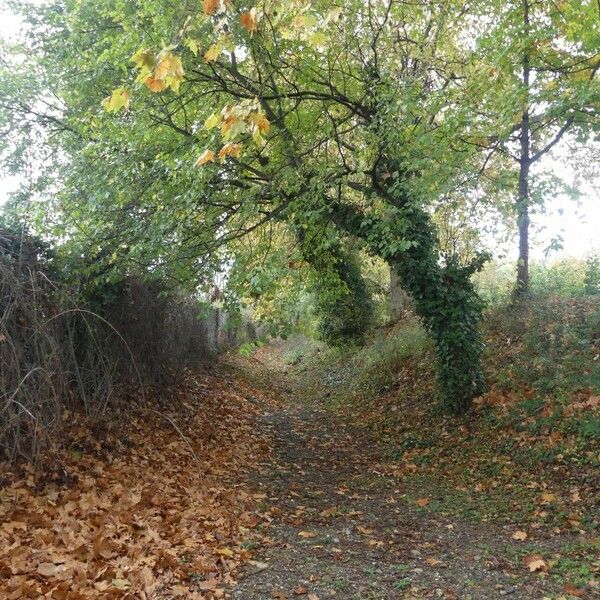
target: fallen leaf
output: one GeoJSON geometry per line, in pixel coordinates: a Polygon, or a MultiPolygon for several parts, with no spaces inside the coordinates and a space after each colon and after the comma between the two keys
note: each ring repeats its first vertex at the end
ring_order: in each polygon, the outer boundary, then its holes
{"type": "Polygon", "coordinates": [[[585,597],[585,590],[578,588],[570,583],[566,583],[563,588],[566,593],[572,596],[578,597],[582,598],[585,597]]]}
{"type": "Polygon", "coordinates": [[[37,572],[41,575],[45,577],[52,577],[60,570],[61,566],[53,563],[40,563],[37,568],[37,572]]]}
{"type": "Polygon", "coordinates": [[[542,503],[545,504],[550,504],[556,502],[557,498],[555,494],[554,494],[546,492],[542,493],[542,503]]]}
{"type": "Polygon", "coordinates": [[[312,538],[316,537],[317,534],[313,532],[305,531],[300,531],[298,534],[299,537],[306,538],[312,538]]]}
{"type": "Polygon", "coordinates": [[[512,536],[512,538],[516,540],[523,541],[527,539],[528,535],[526,531],[518,530],[512,536]]]}
{"type": "Polygon", "coordinates": [[[374,533],[374,530],[369,528],[364,527],[360,525],[356,527],[356,528],[359,533],[366,535],[370,535],[374,533]]]}
{"type": "Polygon", "coordinates": [[[118,589],[127,589],[131,586],[131,582],[127,579],[123,578],[116,578],[112,580],[112,585],[118,589]]]}
{"type": "Polygon", "coordinates": [[[421,507],[425,507],[430,503],[430,499],[426,498],[420,498],[415,501],[416,504],[421,507]]]}
{"type": "Polygon", "coordinates": [[[219,581],[213,578],[199,582],[197,587],[201,590],[206,591],[212,591],[218,588],[219,584],[219,581]]]}
{"type": "Polygon", "coordinates": [[[524,562],[528,568],[530,572],[543,571],[547,571],[547,565],[542,556],[538,554],[533,554],[525,557],[524,562]]]}
{"type": "Polygon", "coordinates": [[[298,585],[298,586],[294,588],[293,593],[296,595],[303,595],[307,593],[307,588],[301,585],[298,585]]]}

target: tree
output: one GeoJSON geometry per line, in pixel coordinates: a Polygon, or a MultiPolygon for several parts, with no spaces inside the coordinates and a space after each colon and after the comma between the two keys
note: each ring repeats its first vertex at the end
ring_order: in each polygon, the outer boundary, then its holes
{"type": "Polygon", "coordinates": [[[533,204],[544,200],[535,196],[532,168],[568,135],[575,136],[582,142],[589,139],[597,125],[600,102],[600,90],[597,74],[600,63],[600,5],[594,0],[538,2],[531,0],[514,0],[510,2],[485,2],[477,13],[476,21],[483,31],[478,38],[470,69],[470,79],[465,86],[464,106],[469,108],[468,127],[462,140],[482,148],[487,166],[492,163],[492,154],[515,161],[518,171],[514,206],[518,229],[519,251],[514,298],[526,296],[529,290],[529,249],[530,211],[533,204]]]}
{"type": "MultiPolygon", "coordinates": [[[[452,187],[458,162],[439,130],[446,128],[448,65],[466,63],[457,24],[465,14],[462,2],[413,3],[348,0],[333,8],[329,2],[265,2],[258,5],[205,0],[200,14],[196,3],[186,3],[175,12],[160,0],[139,5],[69,0],[30,14],[33,21],[42,19],[45,29],[34,27],[29,43],[35,46],[36,65],[45,72],[45,85],[67,108],[51,110],[59,137],[52,140],[60,154],[53,185],[57,192],[40,212],[42,222],[67,241],[64,249],[91,255],[90,269],[108,278],[112,270],[139,267],[196,285],[198,276],[230,260],[236,241],[277,221],[301,244],[311,241],[303,260],[327,257],[326,268],[347,263],[336,259],[338,242],[359,240],[363,247],[392,265],[436,345],[440,386],[447,410],[462,413],[483,387],[479,328],[482,306],[470,278],[487,257],[475,254],[464,264],[455,256],[441,254],[430,210],[442,187],[452,187]]],[[[344,268],[331,277],[360,282],[344,268]]],[[[35,112],[36,101],[27,103],[28,115],[35,112]]],[[[31,66],[21,65],[25,79],[31,66]]],[[[8,108],[15,96],[2,100],[8,108]]]]}

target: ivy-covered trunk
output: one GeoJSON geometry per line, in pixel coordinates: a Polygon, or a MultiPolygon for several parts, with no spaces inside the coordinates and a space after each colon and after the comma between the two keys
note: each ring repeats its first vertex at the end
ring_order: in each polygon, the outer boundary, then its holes
{"type": "Polygon", "coordinates": [[[413,297],[415,310],[432,336],[436,347],[438,384],[445,409],[452,414],[464,413],[470,407],[472,399],[481,394],[484,388],[484,379],[481,359],[482,345],[480,330],[483,303],[477,293],[471,280],[471,275],[481,267],[486,257],[482,256],[465,266],[459,264],[455,258],[449,258],[443,265],[440,260],[435,230],[427,212],[411,204],[409,216],[403,220],[404,237],[415,243],[408,250],[394,257],[393,263],[404,288],[413,297]]]}
{"type": "Polygon", "coordinates": [[[389,208],[386,215],[366,215],[357,208],[344,204],[333,204],[331,215],[336,224],[351,234],[363,239],[373,253],[381,256],[395,268],[402,286],[413,299],[415,311],[434,340],[438,366],[438,384],[444,408],[448,413],[459,414],[467,411],[473,399],[483,392],[484,380],[481,357],[482,347],[480,324],[484,305],[471,280],[471,275],[480,269],[488,257],[482,254],[464,266],[452,257],[443,261],[440,255],[436,231],[429,215],[418,203],[411,201],[406,193],[398,189],[388,191],[386,198],[389,208]],[[369,228],[362,226],[368,220],[369,228]],[[389,240],[383,245],[382,240],[389,240]]]}

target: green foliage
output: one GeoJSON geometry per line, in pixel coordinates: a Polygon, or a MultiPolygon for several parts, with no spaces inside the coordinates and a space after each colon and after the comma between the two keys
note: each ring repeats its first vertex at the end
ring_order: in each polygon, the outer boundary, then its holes
{"type": "MultiPolygon", "coordinates": [[[[542,300],[548,296],[555,295],[564,298],[578,298],[584,296],[597,294],[600,287],[600,273],[599,262],[593,254],[585,260],[572,258],[532,263],[530,272],[531,280],[531,295],[542,300]]],[[[483,268],[482,272],[475,277],[476,287],[483,298],[492,306],[500,306],[506,303],[510,302],[513,283],[513,274],[510,266],[491,262],[483,268]]]]}
{"type": "Polygon", "coordinates": [[[600,257],[597,255],[590,255],[586,261],[586,265],[584,283],[584,292],[588,295],[596,295],[600,294],[600,257]]]}
{"type": "MultiPolygon", "coordinates": [[[[196,291],[231,267],[231,296],[262,308],[265,321],[285,333],[294,322],[293,298],[308,299],[305,277],[311,269],[323,275],[313,294],[325,337],[337,342],[365,334],[371,312],[367,289],[357,266],[339,252],[360,240],[367,251],[394,266],[437,348],[440,389],[448,411],[463,412],[482,387],[480,324],[482,304],[470,279],[484,261],[472,247],[442,250],[432,216],[436,204],[461,197],[488,198],[478,176],[496,135],[507,150],[515,108],[523,99],[515,80],[514,57],[522,52],[522,36],[515,33],[514,12],[500,3],[475,3],[466,10],[463,1],[448,0],[435,12],[428,3],[366,3],[361,0],[345,0],[336,8],[319,0],[304,6],[277,0],[255,7],[251,4],[185,2],[175,10],[166,0],[130,4],[111,0],[54,0],[42,6],[23,4],[28,31],[14,61],[3,63],[0,124],[7,163],[24,169],[45,140],[42,174],[30,187],[29,202],[16,206],[20,216],[57,241],[59,257],[88,256],[80,275],[107,285],[131,273],[148,272],[196,291]],[[500,16],[502,28],[479,32],[473,20],[500,16]],[[473,106],[484,109],[500,119],[473,118],[473,106]],[[496,97],[488,95],[490,69],[494,70],[496,97]],[[395,34],[410,23],[410,39],[402,40],[395,34]],[[470,32],[476,34],[475,44],[463,43],[470,32]],[[498,42],[507,52],[498,57],[498,42]]],[[[512,175],[498,159],[489,189],[496,192],[512,175]]],[[[577,100],[565,108],[571,111],[594,87],[574,77],[573,87],[577,100]]],[[[580,41],[584,54],[594,45],[595,33],[586,29],[580,41]]],[[[590,11],[575,8],[566,12],[572,25],[590,11]]],[[[567,27],[565,38],[575,44],[575,34],[567,27]]],[[[548,104],[550,91],[539,96],[548,104]]]]}
{"type": "Polygon", "coordinates": [[[363,278],[358,257],[355,252],[343,251],[341,249],[335,252],[335,257],[328,256],[326,261],[320,260],[313,265],[312,283],[309,288],[315,296],[315,308],[318,319],[318,332],[326,343],[337,346],[363,341],[365,334],[373,324],[374,306],[367,286],[363,278]]]}

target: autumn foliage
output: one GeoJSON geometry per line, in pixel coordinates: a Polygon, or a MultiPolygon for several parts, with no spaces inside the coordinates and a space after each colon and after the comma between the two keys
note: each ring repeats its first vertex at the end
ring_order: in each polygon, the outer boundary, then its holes
{"type": "Polygon", "coordinates": [[[221,372],[186,373],[179,385],[168,393],[161,413],[149,408],[137,409],[133,415],[123,414],[120,427],[100,427],[71,412],[68,445],[53,456],[54,470],[44,477],[32,467],[4,473],[0,501],[0,597],[13,599],[46,597],[55,599],[114,598],[121,597],[156,598],[168,592],[170,598],[201,599],[223,598],[224,588],[233,584],[239,567],[254,558],[249,548],[264,544],[261,526],[265,518],[259,509],[261,495],[255,495],[247,486],[240,486],[248,470],[269,451],[267,442],[254,432],[252,420],[258,409],[248,398],[258,393],[221,372]]]}

